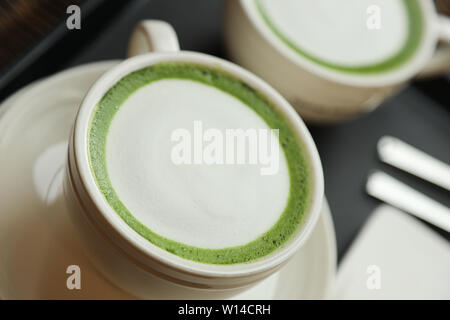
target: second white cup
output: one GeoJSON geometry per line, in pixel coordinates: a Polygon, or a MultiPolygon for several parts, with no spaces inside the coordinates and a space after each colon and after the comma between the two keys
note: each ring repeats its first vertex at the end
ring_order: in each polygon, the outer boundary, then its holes
{"type": "MultiPolygon", "coordinates": [[[[226,4],[225,17],[225,35],[227,47],[233,60],[270,83],[296,108],[305,121],[324,123],[344,120],[372,110],[405,85],[409,80],[418,75],[429,75],[450,70],[450,46],[442,46],[436,52],[436,45],[439,40],[450,43],[450,19],[437,15],[432,1],[424,0],[396,1],[336,1],[320,0],[316,1],[292,0],[285,1],[269,0],[227,0],[226,4]],[[391,12],[381,11],[380,20],[394,14],[390,21],[402,20],[401,11],[405,9],[414,14],[417,21],[410,21],[411,37],[416,37],[416,33],[421,33],[420,40],[411,57],[394,68],[380,72],[360,72],[355,69],[348,71],[324,62],[308,53],[306,49],[298,47],[291,38],[295,38],[296,32],[295,28],[308,28],[297,41],[318,46],[316,54],[333,57],[343,46],[351,46],[350,51],[367,50],[364,43],[352,39],[349,35],[352,31],[344,28],[356,24],[360,28],[366,28],[366,8],[377,4],[392,5],[391,12]],[[333,34],[346,39],[350,43],[340,43],[340,39],[326,37],[333,34]],[[313,26],[304,24],[302,20],[312,21],[313,26]],[[352,24],[345,19],[349,13],[352,24]],[[317,37],[325,37],[318,42],[317,37]],[[422,30],[416,30],[420,24],[422,30]],[[336,32],[342,27],[344,31],[336,32]]],[[[394,49],[398,44],[393,39],[390,44],[394,49]]],[[[383,33],[384,38],[390,38],[390,32],[383,33]]],[[[377,30],[366,32],[374,34],[377,30]]]]}

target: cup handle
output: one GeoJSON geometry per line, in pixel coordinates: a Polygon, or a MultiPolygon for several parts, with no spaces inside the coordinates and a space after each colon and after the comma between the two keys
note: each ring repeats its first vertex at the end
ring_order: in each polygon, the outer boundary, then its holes
{"type": "Polygon", "coordinates": [[[437,48],[437,49],[429,63],[425,67],[418,75],[418,78],[423,78],[440,75],[450,71],[450,18],[446,16],[442,15],[438,15],[437,22],[437,28],[439,40],[441,41],[441,46],[437,48]]]}
{"type": "Polygon", "coordinates": [[[178,38],[172,26],[166,22],[158,20],[145,20],[137,24],[129,41],[128,52],[127,56],[130,57],[151,52],[175,52],[180,50],[179,45],[178,38]]]}

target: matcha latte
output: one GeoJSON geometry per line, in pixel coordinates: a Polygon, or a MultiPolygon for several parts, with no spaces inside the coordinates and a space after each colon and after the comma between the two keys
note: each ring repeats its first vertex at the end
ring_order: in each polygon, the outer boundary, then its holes
{"type": "Polygon", "coordinates": [[[389,71],[397,68],[410,60],[420,46],[424,24],[421,10],[418,0],[346,0],[342,1],[330,0],[252,0],[256,5],[260,18],[282,45],[299,55],[313,62],[328,68],[352,74],[371,74],[389,71]]]}
{"type": "MultiPolygon", "coordinates": [[[[297,232],[306,218],[305,213],[309,205],[310,189],[309,165],[302,143],[281,112],[264,96],[233,76],[215,69],[190,63],[166,62],[147,67],[131,73],[120,80],[106,93],[93,112],[87,137],[90,166],[98,187],[111,207],[133,230],[153,244],[180,257],[202,263],[213,264],[235,264],[251,262],[266,256],[287,244],[297,232]],[[277,148],[278,162],[276,174],[261,175],[261,164],[248,163],[232,164],[209,164],[201,162],[190,164],[176,164],[171,157],[174,149],[173,133],[181,129],[192,133],[199,122],[204,130],[212,129],[222,133],[228,130],[278,130],[278,139],[270,148],[277,148]]],[[[190,139],[194,145],[202,142],[193,135],[190,139]]]]}

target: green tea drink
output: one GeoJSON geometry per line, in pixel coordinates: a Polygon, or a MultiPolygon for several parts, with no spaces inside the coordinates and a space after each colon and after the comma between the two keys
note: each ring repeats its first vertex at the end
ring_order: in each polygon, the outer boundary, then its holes
{"type": "Polygon", "coordinates": [[[308,207],[311,187],[307,160],[302,143],[280,111],[264,95],[232,76],[216,69],[188,63],[166,62],[135,71],[121,79],[106,93],[93,112],[87,137],[90,166],[98,186],[109,205],[138,234],[160,248],[183,258],[206,264],[236,264],[252,262],[267,256],[288,243],[301,226],[308,207]],[[239,145],[240,134],[245,134],[239,145]]]}

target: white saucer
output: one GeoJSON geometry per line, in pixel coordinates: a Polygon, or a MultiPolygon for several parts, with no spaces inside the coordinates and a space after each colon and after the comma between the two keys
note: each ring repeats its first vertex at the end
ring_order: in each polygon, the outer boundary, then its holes
{"type": "MultiPolygon", "coordinates": [[[[26,87],[5,101],[0,108],[0,297],[4,299],[125,299],[134,298],[109,282],[95,269],[84,255],[80,241],[67,216],[61,191],[61,184],[66,154],[67,141],[78,106],[88,89],[99,76],[119,61],[109,61],[89,64],[64,71],[26,87]],[[81,290],[68,290],[66,286],[67,277],[66,268],[70,265],[78,265],[81,269],[81,290]]],[[[333,224],[328,206],[325,201],[321,218],[310,239],[288,264],[275,274],[258,284],[230,298],[235,299],[305,299],[326,298],[334,281],[336,266],[336,245],[333,224]]],[[[215,298],[212,294],[196,293],[179,294],[176,298],[197,299],[215,298]]],[[[155,291],[155,299],[168,298],[155,291]]]]}

